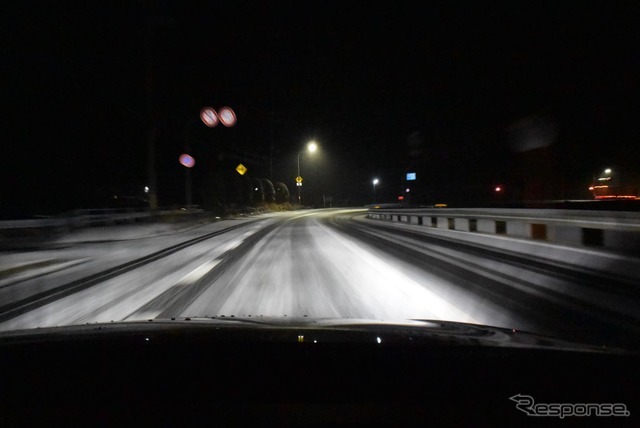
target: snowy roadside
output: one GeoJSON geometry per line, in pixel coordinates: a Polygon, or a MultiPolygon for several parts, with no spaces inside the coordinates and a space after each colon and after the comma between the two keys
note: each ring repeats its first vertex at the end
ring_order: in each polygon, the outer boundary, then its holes
{"type": "Polygon", "coordinates": [[[35,276],[40,276],[82,263],[91,258],[97,252],[112,252],[116,247],[118,251],[139,252],[133,249],[146,247],[153,244],[142,244],[148,240],[167,239],[179,241],[199,234],[200,228],[203,234],[224,229],[255,218],[273,215],[269,213],[257,213],[253,215],[239,215],[222,219],[214,217],[207,218],[181,219],[177,221],[160,221],[149,223],[127,224],[91,227],[75,230],[62,234],[57,234],[46,239],[34,240],[27,238],[20,242],[21,246],[10,246],[0,251],[0,287],[35,276]]]}

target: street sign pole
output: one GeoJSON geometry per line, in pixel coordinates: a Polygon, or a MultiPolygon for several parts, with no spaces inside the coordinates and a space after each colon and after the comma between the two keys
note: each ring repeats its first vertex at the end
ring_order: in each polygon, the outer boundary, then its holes
{"type": "Polygon", "coordinates": [[[302,181],[298,182],[298,178],[300,177],[300,152],[298,152],[297,159],[297,174],[296,183],[298,190],[298,204],[300,207],[301,203],[301,182],[302,181]]]}
{"type": "Polygon", "coordinates": [[[295,180],[296,181],[296,185],[298,189],[298,202],[300,205],[300,197],[302,184],[303,180],[301,176],[299,175],[298,175],[295,180]]]}

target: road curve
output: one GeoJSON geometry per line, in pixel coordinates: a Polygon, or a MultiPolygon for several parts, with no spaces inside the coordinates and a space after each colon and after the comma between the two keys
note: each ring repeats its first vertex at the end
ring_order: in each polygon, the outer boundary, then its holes
{"type": "MultiPolygon", "coordinates": [[[[637,326],[623,314],[600,313],[564,290],[576,293],[575,278],[521,263],[415,236],[376,229],[375,222],[366,220],[362,208],[300,211],[269,216],[222,234],[217,234],[115,277],[54,301],[0,324],[0,330],[111,321],[182,317],[221,316],[270,316],[352,318],[393,321],[419,318],[476,323],[553,334],[585,340],[607,338],[614,331],[637,331],[637,326]]],[[[603,292],[596,287],[586,291],[595,300],[603,292]]]]}

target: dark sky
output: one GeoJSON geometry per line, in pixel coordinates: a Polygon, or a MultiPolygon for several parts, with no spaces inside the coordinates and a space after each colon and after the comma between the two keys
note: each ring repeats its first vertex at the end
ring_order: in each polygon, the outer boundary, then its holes
{"type": "Polygon", "coordinates": [[[233,1],[24,2],[4,7],[0,27],[3,106],[1,192],[2,217],[49,213],[100,206],[113,195],[139,196],[147,182],[147,141],[150,124],[157,129],[156,148],[159,204],[165,206],[184,203],[184,168],[176,162],[188,131],[197,165],[193,170],[195,185],[210,170],[244,162],[252,175],[284,182],[295,192],[296,155],[311,138],[322,148],[314,159],[301,156],[307,191],[315,190],[352,203],[369,203],[372,177],[380,177],[379,198],[392,201],[401,190],[403,173],[416,169],[422,194],[450,197],[501,183],[515,188],[532,176],[562,191],[561,197],[580,198],[594,173],[610,165],[637,171],[640,152],[640,34],[637,2],[511,2],[451,1],[435,2],[233,1]],[[200,108],[231,106],[239,117],[236,127],[208,129],[197,121],[200,108]]]}

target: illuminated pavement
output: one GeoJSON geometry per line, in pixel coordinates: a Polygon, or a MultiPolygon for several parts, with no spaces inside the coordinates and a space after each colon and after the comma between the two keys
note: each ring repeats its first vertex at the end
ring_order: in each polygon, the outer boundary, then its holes
{"type": "Polygon", "coordinates": [[[340,234],[322,222],[323,214],[300,216],[283,223],[249,249],[233,269],[229,269],[205,289],[197,300],[175,314],[179,316],[231,314],[244,315],[252,314],[396,320],[414,318],[445,319],[467,322],[481,322],[482,314],[474,314],[456,305],[458,299],[450,293],[446,283],[428,275],[417,277],[371,249],[340,234]]]}
{"type": "MultiPolygon", "coordinates": [[[[270,316],[350,318],[395,321],[417,318],[466,322],[565,335],[593,325],[592,331],[601,333],[616,327],[589,313],[588,301],[575,303],[574,295],[579,292],[570,282],[555,278],[553,272],[542,273],[489,260],[462,251],[443,248],[436,254],[430,245],[391,237],[388,245],[376,237],[385,238],[382,231],[370,232],[375,239],[360,238],[350,231],[357,224],[366,224],[362,210],[316,210],[264,215],[235,222],[248,224],[179,250],[174,253],[7,320],[0,325],[0,330],[141,319],[211,316],[270,316]],[[491,275],[476,267],[491,268],[491,275]]],[[[106,243],[80,244],[49,253],[51,258],[84,261],[77,265],[9,287],[0,285],[7,298],[15,298],[17,285],[26,291],[92,273],[134,257],[139,257],[206,233],[229,226],[229,222],[220,222],[183,232],[156,237],[106,243]]],[[[585,300],[603,299],[599,292],[586,290],[585,300]]]]}

